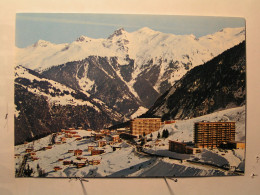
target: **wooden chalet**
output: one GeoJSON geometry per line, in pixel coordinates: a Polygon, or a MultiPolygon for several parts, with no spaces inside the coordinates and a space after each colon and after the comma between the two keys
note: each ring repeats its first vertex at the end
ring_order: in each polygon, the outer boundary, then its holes
{"type": "Polygon", "coordinates": [[[92,150],[91,153],[91,155],[98,155],[104,153],[104,150],[92,150]]]}
{"type": "Polygon", "coordinates": [[[85,164],[87,163],[82,163],[84,162],[80,163],[77,163],[76,167],[77,165],[77,168],[81,168],[87,165],[85,164]]]}
{"type": "Polygon", "coordinates": [[[98,147],[102,147],[106,145],[106,141],[104,140],[99,140],[98,143],[98,147]]]}
{"type": "Polygon", "coordinates": [[[70,165],[71,163],[71,161],[63,161],[63,165],[70,165]]]}
{"type": "Polygon", "coordinates": [[[92,160],[88,161],[89,163],[89,165],[96,165],[100,164],[100,160],[92,160]]]}
{"type": "Polygon", "coordinates": [[[29,153],[33,151],[33,148],[27,148],[26,151],[26,153],[29,153]]]}
{"type": "Polygon", "coordinates": [[[55,165],[54,170],[56,173],[57,171],[63,169],[61,167],[57,166],[56,167],[55,165]]]}
{"type": "Polygon", "coordinates": [[[93,148],[96,146],[88,146],[88,150],[89,152],[95,149],[93,148]]]}
{"type": "Polygon", "coordinates": [[[39,158],[34,156],[30,158],[34,161],[37,160],[39,160],[39,158]]]}
{"type": "Polygon", "coordinates": [[[79,150],[74,150],[74,156],[77,156],[82,155],[82,150],[77,149],[79,150]]]}

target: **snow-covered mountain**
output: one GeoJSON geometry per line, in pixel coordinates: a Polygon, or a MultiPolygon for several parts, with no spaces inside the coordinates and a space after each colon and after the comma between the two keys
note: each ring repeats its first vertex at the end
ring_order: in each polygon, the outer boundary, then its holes
{"type": "Polygon", "coordinates": [[[191,70],[177,82],[166,92],[160,97],[144,116],[146,117],[153,115],[162,117],[164,119],[181,119],[197,117],[229,108],[245,105],[246,101],[246,64],[245,41],[228,50],[206,63],[196,67],[191,70]]]}
{"type": "Polygon", "coordinates": [[[141,107],[149,108],[157,98],[167,90],[189,70],[196,66],[204,63],[228,49],[239,43],[245,39],[245,28],[227,28],[213,34],[198,38],[193,35],[178,35],[162,33],[145,27],[137,31],[130,33],[121,28],[117,30],[106,39],[93,39],[85,36],[81,36],[75,41],[71,43],[61,44],[55,44],[41,40],[34,44],[25,48],[17,48],[17,54],[16,63],[37,71],[41,72],[48,78],[67,85],[76,90],[80,89],[100,99],[110,106],[115,106],[116,110],[124,114],[128,113],[129,117],[141,107]],[[122,100],[125,100],[124,104],[124,108],[122,108],[122,100]],[[125,93],[121,93],[123,89],[125,93]]]}
{"type": "Polygon", "coordinates": [[[90,97],[90,95],[86,92],[72,89],[55,81],[47,79],[35,72],[22,66],[15,66],[15,104],[16,108],[15,113],[15,144],[22,143],[24,142],[22,141],[35,139],[50,133],[66,127],[81,127],[98,129],[106,127],[124,120],[123,115],[108,107],[105,103],[98,99],[90,97]]]}

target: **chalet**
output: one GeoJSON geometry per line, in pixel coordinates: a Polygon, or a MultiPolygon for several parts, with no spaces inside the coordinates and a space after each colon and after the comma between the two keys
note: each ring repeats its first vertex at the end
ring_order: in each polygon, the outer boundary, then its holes
{"type": "Polygon", "coordinates": [[[94,138],[96,142],[98,140],[99,140],[103,138],[103,134],[95,134],[94,138]]]}
{"type": "Polygon", "coordinates": [[[55,165],[54,170],[56,173],[57,171],[63,169],[61,167],[57,166],[56,167],[55,165]]]}
{"type": "Polygon", "coordinates": [[[93,161],[93,165],[97,165],[100,164],[100,160],[91,160],[93,161]]]}
{"type": "Polygon", "coordinates": [[[48,149],[52,149],[52,146],[49,145],[45,148],[48,149]]]}
{"type": "Polygon", "coordinates": [[[110,130],[108,130],[106,129],[104,133],[106,135],[110,135],[110,130]]]}
{"type": "Polygon", "coordinates": [[[55,142],[55,144],[60,145],[62,143],[60,142],[55,142]]]}
{"type": "Polygon", "coordinates": [[[75,128],[69,128],[69,130],[75,130],[75,128]]]}
{"type": "Polygon", "coordinates": [[[77,149],[79,150],[74,150],[74,156],[77,156],[82,155],[82,150],[77,149]]]}
{"type": "Polygon", "coordinates": [[[106,141],[104,140],[99,140],[98,143],[98,147],[102,147],[106,145],[106,141]]]}
{"type": "Polygon", "coordinates": [[[36,152],[30,152],[30,156],[35,156],[36,154],[36,152]]]}
{"type": "Polygon", "coordinates": [[[113,145],[115,143],[113,141],[109,141],[108,143],[109,145],[113,145]]]}
{"type": "Polygon", "coordinates": [[[60,160],[60,162],[64,160],[65,159],[58,159],[59,162],[60,160]]]}
{"type": "Polygon", "coordinates": [[[66,133],[65,136],[67,138],[72,138],[72,135],[66,133]]]}
{"type": "Polygon", "coordinates": [[[98,155],[104,153],[104,150],[92,150],[91,153],[91,155],[98,155]]]}
{"type": "Polygon", "coordinates": [[[73,131],[72,131],[69,133],[75,135],[78,134],[77,132],[73,131]]]}
{"type": "Polygon", "coordinates": [[[73,153],[75,151],[73,150],[68,150],[68,153],[73,153]]]}
{"type": "Polygon", "coordinates": [[[82,137],[79,137],[74,140],[78,141],[82,140],[82,137]]]}
{"type": "Polygon", "coordinates": [[[81,168],[87,165],[86,164],[86,163],[77,163],[76,167],[77,165],[77,168],[81,168]]]}
{"type": "Polygon", "coordinates": [[[71,161],[63,161],[63,165],[70,165],[71,163],[71,161]]]}
{"type": "Polygon", "coordinates": [[[85,157],[81,157],[79,156],[75,159],[80,160],[87,160],[87,158],[85,157]]]}
{"type": "Polygon", "coordinates": [[[96,165],[100,164],[100,160],[90,160],[89,163],[91,165],[96,165]]]}
{"type": "Polygon", "coordinates": [[[26,142],[25,140],[24,144],[28,144],[27,140],[26,142]]]}
{"type": "Polygon", "coordinates": [[[39,160],[39,158],[34,156],[30,158],[34,161],[37,160],[39,160]]]}
{"type": "Polygon", "coordinates": [[[26,153],[29,153],[33,151],[33,148],[27,148],[26,151],[26,153]]]}
{"type": "Polygon", "coordinates": [[[88,146],[88,151],[90,151],[94,150],[94,146],[88,146]]]}
{"type": "Polygon", "coordinates": [[[112,141],[116,143],[118,143],[120,139],[119,135],[113,135],[112,137],[112,141]]]}
{"type": "Polygon", "coordinates": [[[81,136],[79,135],[74,134],[73,137],[76,138],[81,138],[81,136]]]}
{"type": "Polygon", "coordinates": [[[61,137],[60,140],[62,142],[66,142],[66,137],[61,137]]]}

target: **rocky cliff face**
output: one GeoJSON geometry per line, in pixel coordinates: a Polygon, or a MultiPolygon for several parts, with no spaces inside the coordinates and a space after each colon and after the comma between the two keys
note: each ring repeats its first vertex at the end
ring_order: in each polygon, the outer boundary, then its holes
{"type": "Polygon", "coordinates": [[[224,52],[210,61],[200,66],[198,66],[189,71],[182,79],[175,83],[176,84],[160,97],[144,116],[149,116],[154,115],[163,117],[165,119],[184,119],[203,115],[215,112],[216,111],[239,106],[246,104],[246,72],[245,42],[244,42],[224,52]]]}

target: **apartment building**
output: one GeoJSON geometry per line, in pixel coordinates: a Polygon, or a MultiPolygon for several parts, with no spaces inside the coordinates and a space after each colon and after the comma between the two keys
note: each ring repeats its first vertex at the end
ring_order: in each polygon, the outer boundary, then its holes
{"type": "Polygon", "coordinates": [[[146,135],[151,133],[152,132],[156,131],[161,127],[162,121],[161,123],[161,118],[137,118],[132,120],[131,121],[130,126],[130,130],[132,135],[143,135],[145,133],[146,135]]]}
{"type": "Polygon", "coordinates": [[[198,122],[194,124],[194,137],[195,147],[202,148],[216,148],[220,146],[221,144],[226,143],[231,141],[235,141],[235,122],[198,122]]]}

